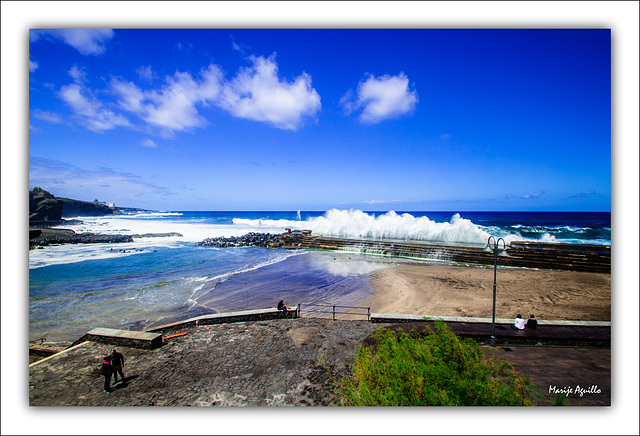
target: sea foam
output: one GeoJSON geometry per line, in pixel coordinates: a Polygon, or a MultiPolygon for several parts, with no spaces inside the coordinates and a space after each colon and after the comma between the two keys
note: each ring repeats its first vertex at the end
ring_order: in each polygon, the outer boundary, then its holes
{"type": "MultiPolygon", "coordinates": [[[[131,250],[129,254],[160,248],[178,248],[186,244],[194,244],[207,238],[224,237],[239,237],[251,232],[279,234],[287,228],[312,230],[314,235],[361,239],[387,239],[413,241],[472,244],[486,244],[489,236],[502,237],[508,244],[515,240],[555,243],[611,245],[611,227],[595,228],[566,225],[528,225],[518,224],[481,226],[455,212],[448,221],[438,222],[426,216],[392,211],[384,213],[367,213],[360,210],[344,210],[332,209],[319,216],[313,216],[301,221],[300,211],[292,213],[290,219],[277,219],[261,218],[257,213],[251,218],[243,218],[241,213],[222,222],[205,217],[190,217],[180,212],[157,212],[101,217],[78,217],[76,224],[68,223],[63,226],[79,233],[117,234],[178,233],[183,236],[134,238],[133,244],[117,245],[117,249],[131,250]]],[[[78,262],[84,260],[104,258],[110,256],[109,249],[115,245],[108,246],[89,244],[88,246],[52,247],[30,251],[28,267],[33,268],[54,264],[78,262]]]]}
{"type": "Polygon", "coordinates": [[[394,210],[378,215],[366,213],[359,210],[344,210],[332,209],[322,216],[309,218],[304,222],[284,220],[254,220],[237,218],[233,220],[234,224],[256,227],[282,227],[298,228],[302,226],[317,235],[351,238],[391,239],[463,243],[486,243],[490,234],[485,231],[468,219],[461,218],[460,214],[454,214],[448,222],[436,222],[425,216],[415,217],[409,213],[397,214],[394,210]]]}

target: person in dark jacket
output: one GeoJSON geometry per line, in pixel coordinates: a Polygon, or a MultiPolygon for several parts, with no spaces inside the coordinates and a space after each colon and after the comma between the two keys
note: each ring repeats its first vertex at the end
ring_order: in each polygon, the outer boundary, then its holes
{"type": "Polygon", "coordinates": [[[113,373],[113,368],[111,364],[111,356],[107,354],[103,359],[101,370],[102,375],[105,377],[104,386],[104,392],[109,393],[112,391],[110,385],[111,378],[113,373]]]}
{"type": "Polygon", "coordinates": [[[529,319],[526,324],[526,328],[528,329],[535,330],[537,329],[537,325],[538,323],[533,314],[531,314],[529,319]]]}
{"type": "Polygon", "coordinates": [[[124,358],[123,354],[119,352],[114,348],[111,352],[111,364],[113,368],[114,384],[118,382],[118,374],[120,375],[122,382],[122,386],[126,386],[125,378],[123,374],[122,368],[124,365],[124,358]]]}

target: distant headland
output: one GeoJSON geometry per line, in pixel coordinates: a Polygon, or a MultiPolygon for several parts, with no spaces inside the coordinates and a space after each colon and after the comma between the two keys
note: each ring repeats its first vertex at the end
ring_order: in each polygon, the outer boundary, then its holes
{"type": "Polygon", "coordinates": [[[142,212],[154,212],[149,210],[127,207],[116,207],[114,203],[103,202],[96,199],[92,202],[59,197],[56,197],[49,192],[39,187],[29,191],[29,249],[51,245],[87,243],[112,243],[133,242],[135,237],[156,237],[183,236],[178,233],[146,234],[142,235],[100,235],[88,233],[76,234],[73,230],[60,228],[52,229],[48,227],[77,223],[79,221],[67,218],[85,216],[105,216],[118,215],[142,212]]]}
{"type": "Polygon", "coordinates": [[[43,227],[56,226],[64,223],[66,218],[82,216],[104,216],[143,212],[148,210],[129,207],[116,207],[114,203],[95,200],[91,202],[61,197],[56,197],[49,192],[39,187],[35,187],[29,193],[29,227],[43,227]]]}

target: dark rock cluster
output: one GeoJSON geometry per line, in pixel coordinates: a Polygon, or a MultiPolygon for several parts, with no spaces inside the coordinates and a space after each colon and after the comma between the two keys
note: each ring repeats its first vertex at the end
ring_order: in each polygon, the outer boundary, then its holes
{"type": "Polygon", "coordinates": [[[133,237],[129,235],[106,235],[86,233],[78,234],[70,230],[45,229],[36,235],[39,229],[34,231],[30,231],[29,250],[37,246],[42,246],[68,244],[104,243],[116,243],[133,242],[133,237]]]}
{"type": "Polygon", "coordinates": [[[196,244],[200,246],[218,247],[222,248],[235,247],[256,246],[273,248],[282,246],[283,244],[279,235],[274,235],[267,233],[258,233],[252,232],[243,236],[237,237],[228,237],[208,238],[196,244]]]}
{"type": "Polygon", "coordinates": [[[134,238],[151,237],[168,237],[177,236],[182,237],[183,235],[175,232],[161,233],[151,233],[127,235],[119,234],[106,235],[102,234],[82,233],[78,234],[71,230],[67,229],[30,228],[29,233],[30,238],[29,243],[29,248],[32,249],[37,246],[42,246],[68,244],[101,243],[119,243],[134,242],[134,238]]]}

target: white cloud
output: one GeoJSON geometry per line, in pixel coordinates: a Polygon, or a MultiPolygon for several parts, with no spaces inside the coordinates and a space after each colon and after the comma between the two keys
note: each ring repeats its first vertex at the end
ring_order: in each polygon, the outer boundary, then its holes
{"type": "Polygon", "coordinates": [[[118,99],[118,103],[121,108],[127,111],[136,113],[142,110],[144,98],[145,100],[144,94],[141,89],[137,87],[134,83],[121,81],[116,78],[112,78],[110,85],[111,88],[115,93],[118,99]]]}
{"type": "Polygon", "coordinates": [[[79,84],[75,83],[69,85],[63,86],[58,93],[60,98],[69,105],[81,123],[90,130],[100,133],[114,128],[117,126],[126,126],[130,125],[129,121],[121,115],[115,113],[104,107],[102,103],[90,93],[88,89],[79,84]]]}
{"type": "Polygon", "coordinates": [[[144,107],[145,114],[142,118],[148,123],[172,130],[184,130],[194,127],[201,127],[207,123],[206,119],[198,113],[195,105],[199,103],[205,105],[215,101],[220,92],[222,73],[218,67],[212,64],[208,68],[201,71],[200,80],[195,80],[188,72],[176,72],[173,77],[167,77],[165,86],[159,91],[152,91],[145,93],[145,97],[151,102],[144,107]]]}
{"type": "Polygon", "coordinates": [[[181,43],[179,41],[175,46],[175,48],[186,53],[194,52],[193,51],[194,49],[192,44],[190,43],[188,43],[186,47],[181,43]]]}
{"type": "Polygon", "coordinates": [[[133,113],[147,123],[156,128],[160,128],[163,134],[186,130],[191,128],[204,126],[208,121],[197,111],[196,104],[207,106],[215,102],[220,92],[222,77],[222,73],[218,67],[212,64],[206,69],[202,69],[199,76],[195,79],[189,72],[177,72],[172,76],[166,77],[164,86],[157,90],[144,91],[132,82],[126,82],[113,77],[109,86],[117,98],[120,108],[133,113]]]}
{"type": "Polygon", "coordinates": [[[415,203],[422,202],[422,200],[406,200],[402,199],[388,200],[383,200],[373,199],[371,200],[367,200],[363,201],[363,203],[372,205],[383,204],[391,204],[410,203],[415,203]]]}
{"type": "Polygon", "coordinates": [[[145,147],[153,148],[157,148],[158,146],[152,139],[146,138],[141,141],[141,145],[145,147]]]}
{"type": "Polygon", "coordinates": [[[136,175],[117,171],[107,168],[102,168],[91,170],[76,167],[66,163],[54,160],[40,158],[31,156],[29,160],[29,187],[41,186],[57,197],[66,197],[84,200],[91,200],[97,197],[109,201],[114,201],[116,205],[125,206],[137,205],[149,202],[149,196],[156,195],[166,195],[170,192],[165,188],[153,185],[146,182],[136,175]]]}
{"type": "MultiPolygon", "coordinates": [[[[75,82],[62,87],[58,93],[59,97],[68,104],[86,127],[93,131],[100,132],[119,126],[132,126],[126,117],[113,111],[117,108],[134,115],[147,125],[147,132],[170,138],[176,132],[205,126],[209,121],[198,111],[200,107],[218,107],[237,117],[267,123],[281,129],[296,130],[302,123],[305,116],[314,116],[321,107],[319,94],[311,87],[311,77],[304,72],[290,83],[278,77],[277,65],[273,56],[269,58],[250,58],[253,63],[251,67],[241,69],[231,81],[226,81],[219,65],[211,64],[197,75],[178,71],[171,76],[167,76],[160,87],[145,90],[133,82],[126,81],[118,77],[112,77],[107,90],[92,91],[86,84],[85,71],[74,65],[68,72],[75,82]],[[95,95],[114,95],[115,101],[102,103],[95,95]]],[[[153,74],[151,66],[138,68],[139,77],[147,79],[153,74]]]]}
{"type": "Polygon", "coordinates": [[[527,194],[521,196],[517,196],[512,194],[505,195],[505,199],[535,199],[539,198],[543,196],[545,192],[543,189],[542,191],[541,191],[537,193],[531,192],[527,194]]]}
{"type": "Polygon", "coordinates": [[[203,126],[206,122],[205,118],[198,114],[195,104],[198,100],[198,86],[189,73],[183,73],[177,72],[174,76],[167,79],[167,85],[161,91],[151,91],[146,97],[153,103],[145,105],[145,111],[144,120],[156,126],[165,127],[171,130],[184,130],[189,128],[203,126]]]}
{"type": "Polygon", "coordinates": [[[522,198],[525,199],[536,199],[541,197],[544,193],[544,191],[541,191],[537,193],[532,192],[523,196],[522,198]]]}
{"type": "Polygon", "coordinates": [[[60,123],[62,122],[62,118],[58,114],[51,112],[43,111],[39,109],[35,109],[32,113],[33,117],[41,120],[56,124],[56,123],[60,123]]]}
{"type": "Polygon", "coordinates": [[[403,72],[396,76],[385,75],[377,78],[370,74],[366,80],[359,83],[356,96],[353,95],[353,91],[349,90],[342,98],[340,102],[343,106],[346,113],[348,114],[361,109],[359,117],[360,121],[366,123],[376,123],[389,118],[395,118],[413,112],[418,101],[417,91],[409,91],[409,79],[403,72]]]}
{"type": "Polygon", "coordinates": [[[34,72],[38,67],[38,63],[29,59],[29,70],[30,72],[34,72]]]}
{"type": "Polygon", "coordinates": [[[204,126],[208,121],[197,111],[197,105],[220,107],[237,117],[269,123],[279,128],[294,130],[302,124],[303,117],[314,115],[320,108],[320,97],[311,86],[311,77],[304,73],[299,76],[291,83],[280,80],[277,74],[277,66],[273,58],[252,57],[253,66],[240,70],[233,80],[225,82],[222,71],[217,65],[211,64],[196,77],[187,72],[178,72],[166,78],[163,87],[157,90],[144,91],[131,82],[124,82],[114,78],[111,82],[111,88],[118,97],[120,107],[137,115],[148,124],[173,132],[204,126]]]}
{"type": "Polygon", "coordinates": [[[47,37],[55,39],[60,39],[74,48],[84,55],[97,55],[106,52],[106,44],[114,35],[114,31],[110,29],[49,29],[45,30],[30,30],[30,42],[35,42],[41,37],[47,37]]]}
{"type": "Polygon", "coordinates": [[[244,44],[242,44],[236,43],[234,35],[230,35],[230,39],[232,47],[232,49],[239,52],[245,56],[246,52],[250,50],[250,47],[244,44]]]}
{"type": "Polygon", "coordinates": [[[304,72],[292,82],[281,80],[278,76],[278,69],[275,59],[275,54],[268,58],[253,56],[249,58],[253,63],[252,67],[242,68],[234,79],[224,85],[219,103],[221,107],[237,117],[268,123],[282,129],[295,130],[301,125],[304,116],[314,116],[321,108],[320,97],[316,90],[311,87],[311,76],[304,72]]]}
{"type": "Polygon", "coordinates": [[[85,82],[86,82],[86,71],[84,68],[80,68],[75,65],[73,65],[69,71],[68,72],[68,73],[73,79],[75,83],[81,84],[85,82]]]}
{"type": "Polygon", "coordinates": [[[596,192],[596,191],[585,190],[577,194],[571,196],[570,198],[587,198],[599,195],[596,192]]]}
{"type": "Polygon", "coordinates": [[[154,74],[150,65],[149,65],[145,67],[141,66],[137,71],[139,78],[142,80],[149,82],[153,81],[154,77],[154,74]]]}

